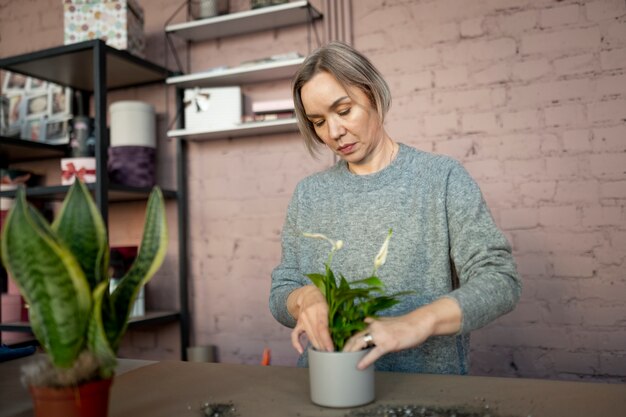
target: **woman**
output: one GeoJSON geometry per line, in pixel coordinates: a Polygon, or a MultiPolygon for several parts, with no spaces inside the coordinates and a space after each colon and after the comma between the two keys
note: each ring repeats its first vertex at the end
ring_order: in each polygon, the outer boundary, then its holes
{"type": "MultiPolygon", "coordinates": [[[[394,141],[385,130],[383,123],[391,103],[390,90],[382,77],[365,56],[345,44],[333,42],[309,55],[294,78],[293,94],[299,127],[311,152],[319,145],[333,151],[340,159],[333,167],[302,180],[298,185],[289,206],[282,236],[282,261],[273,271],[270,307],[275,319],[292,328],[292,344],[301,354],[305,351],[299,339],[304,333],[315,349],[334,350],[327,326],[328,307],[322,294],[303,274],[321,271],[329,249],[324,242],[303,237],[302,232],[320,233],[344,242],[344,247],[334,255],[332,268],[353,280],[368,276],[372,261],[389,229],[394,229],[386,264],[378,271],[388,293],[411,290],[415,293],[385,313],[390,316],[377,319],[367,319],[368,328],[350,338],[344,350],[355,351],[370,345],[374,346],[358,365],[362,369],[375,362],[377,370],[406,372],[467,374],[469,365],[469,333],[513,309],[520,296],[521,287],[508,243],[496,226],[477,186],[460,164],[447,157],[426,153],[394,141]]],[[[299,365],[306,365],[306,355],[301,355],[299,365]]]]}

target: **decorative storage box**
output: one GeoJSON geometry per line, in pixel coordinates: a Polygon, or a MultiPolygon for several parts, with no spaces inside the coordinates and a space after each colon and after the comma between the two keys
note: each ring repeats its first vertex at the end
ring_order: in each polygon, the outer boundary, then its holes
{"type": "Polygon", "coordinates": [[[151,187],[155,184],[156,138],[156,119],[154,106],[140,101],[118,101],[110,105],[110,147],[108,151],[108,167],[109,178],[112,183],[138,187],[151,187]]]}
{"type": "Polygon", "coordinates": [[[137,146],[119,146],[115,147],[110,147],[108,151],[108,164],[107,169],[111,183],[137,187],[143,187],[148,188],[154,186],[156,182],[156,175],[155,171],[156,159],[156,148],[137,146]]]}
{"type": "Polygon", "coordinates": [[[118,49],[127,50],[136,55],[143,57],[145,44],[144,29],[144,17],[143,10],[136,0],[64,0],[64,45],[94,39],[102,39],[109,45],[118,49]]]}
{"type": "Polygon", "coordinates": [[[92,183],[96,182],[96,160],[92,157],[80,157],[76,158],[61,158],[61,166],[62,176],[61,181],[62,185],[72,185],[76,177],[87,183],[92,183]]]}
{"type": "Polygon", "coordinates": [[[141,101],[123,100],[111,104],[109,108],[110,116],[110,144],[112,147],[121,146],[142,146],[156,148],[156,121],[155,110],[153,106],[147,103],[141,101]]]}
{"type": "Polygon", "coordinates": [[[214,130],[231,128],[241,123],[243,106],[242,94],[239,86],[234,87],[202,88],[186,89],[184,95],[185,117],[185,129],[191,131],[197,131],[214,130]]]}

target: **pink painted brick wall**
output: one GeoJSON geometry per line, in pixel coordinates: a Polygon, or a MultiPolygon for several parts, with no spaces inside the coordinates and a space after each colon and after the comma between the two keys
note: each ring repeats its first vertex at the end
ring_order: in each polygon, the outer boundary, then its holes
{"type": "MultiPolygon", "coordinates": [[[[354,45],[373,59],[389,81],[395,98],[387,123],[393,138],[425,150],[444,153],[460,160],[478,181],[495,218],[510,239],[524,284],[524,292],[517,310],[473,334],[472,370],[475,374],[626,382],[626,273],[626,129],[626,3],[620,0],[573,1],[475,0],[458,7],[458,1],[357,0],[352,2],[354,45]]],[[[274,364],[293,365],[296,357],[289,341],[289,331],[276,323],[268,311],[269,277],[280,256],[279,236],[287,204],[297,180],[333,163],[328,154],[315,161],[308,156],[297,134],[194,143],[189,145],[189,255],[193,343],[218,345],[220,361],[258,364],[264,346],[272,349],[274,364]]],[[[57,45],[62,42],[61,1],[37,0],[37,8],[14,2],[0,4],[0,57],[57,45]],[[26,35],[23,28],[39,28],[26,35]]],[[[192,71],[292,51],[308,53],[306,27],[292,27],[192,45],[189,63],[192,71]]],[[[162,26],[179,2],[170,0],[144,1],[149,59],[163,64],[162,26]]],[[[177,334],[168,328],[155,335],[133,332],[123,351],[159,358],[173,353],[177,334]]],[[[288,97],[288,80],[245,87],[245,93],[253,97],[288,97]]],[[[173,104],[165,102],[163,90],[156,89],[148,96],[160,106],[162,134],[173,115],[173,104]]],[[[161,181],[172,182],[172,146],[162,137],[163,144],[161,181]]],[[[161,286],[174,289],[176,269],[173,261],[161,286]]],[[[247,0],[231,0],[231,10],[248,9],[247,0]]],[[[145,90],[122,93],[144,99],[145,90]]],[[[167,303],[168,291],[162,291],[158,301],[167,303]]],[[[123,240],[124,230],[113,232],[123,240]]],[[[312,1],[320,9],[323,2],[312,1]]]]}
{"type": "Polygon", "coordinates": [[[393,138],[450,155],[462,161],[478,181],[499,224],[509,235],[525,286],[520,306],[512,313],[474,334],[472,372],[476,374],[615,381],[626,381],[623,369],[625,338],[626,297],[624,293],[626,248],[623,237],[626,226],[626,164],[625,143],[626,4],[622,1],[519,1],[500,2],[484,1],[466,2],[461,9],[454,2],[360,1],[354,11],[355,45],[366,52],[389,76],[410,79],[410,74],[432,73],[432,83],[415,90],[403,85],[392,85],[394,97],[399,97],[390,113],[388,125],[393,138]],[[457,35],[436,41],[423,36],[424,27],[442,27],[457,35]],[[396,51],[411,57],[411,65],[401,65],[396,51]],[[416,105],[404,97],[427,97],[416,105]],[[421,51],[428,51],[425,61],[419,62],[421,51]]]}

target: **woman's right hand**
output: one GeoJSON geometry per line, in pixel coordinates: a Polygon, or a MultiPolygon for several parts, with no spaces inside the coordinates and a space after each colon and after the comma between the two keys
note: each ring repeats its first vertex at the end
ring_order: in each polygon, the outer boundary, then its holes
{"type": "Polygon", "coordinates": [[[293,291],[289,296],[287,301],[289,312],[298,321],[291,334],[291,339],[293,347],[302,355],[304,349],[300,340],[302,334],[305,334],[315,349],[326,351],[333,351],[334,347],[328,328],[328,306],[324,296],[318,288],[312,285],[307,285],[293,291]]]}

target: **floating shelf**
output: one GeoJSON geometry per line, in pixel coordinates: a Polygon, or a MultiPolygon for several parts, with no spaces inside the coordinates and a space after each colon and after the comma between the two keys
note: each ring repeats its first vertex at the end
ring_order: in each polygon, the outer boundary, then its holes
{"type": "Polygon", "coordinates": [[[167,84],[176,86],[180,88],[209,87],[238,85],[269,81],[290,78],[302,63],[305,59],[301,57],[293,59],[241,66],[223,70],[216,70],[171,77],[166,80],[167,84]]]}
{"type": "Polygon", "coordinates": [[[173,138],[178,138],[199,141],[223,139],[272,134],[276,134],[294,132],[298,131],[297,123],[295,118],[258,122],[252,122],[239,125],[230,129],[212,130],[189,130],[181,129],[168,131],[167,136],[173,138]]]}
{"type": "Polygon", "coordinates": [[[308,1],[296,1],[288,3],[239,12],[193,21],[166,26],[166,34],[173,34],[190,41],[201,41],[255,32],[304,23],[321,18],[322,14],[310,5],[308,1]]]}

